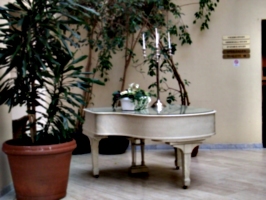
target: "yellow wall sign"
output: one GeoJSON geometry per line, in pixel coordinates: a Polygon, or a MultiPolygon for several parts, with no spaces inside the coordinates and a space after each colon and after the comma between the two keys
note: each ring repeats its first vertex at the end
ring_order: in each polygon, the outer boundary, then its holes
{"type": "Polygon", "coordinates": [[[240,53],[245,54],[249,54],[250,53],[250,49],[230,49],[228,50],[223,50],[223,54],[239,54],[240,53]]]}
{"type": "Polygon", "coordinates": [[[226,45],[231,45],[240,44],[244,44],[245,45],[250,43],[250,40],[223,40],[223,44],[226,45]]]}
{"type": "Polygon", "coordinates": [[[250,49],[250,45],[223,45],[223,49],[250,49]]]}
{"type": "Polygon", "coordinates": [[[246,58],[250,58],[250,36],[246,35],[233,35],[231,36],[224,36],[222,37],[223,57],[225,59],[246,58]]]}
{"type": "Polygon", "coordinates": [[[228,59],[243,58],[250,58],[250,54],[224,54],[223,57],[224,59],[228,59]]]}
{"type": "Polygon", "coordinates": [[[246,35],[235,35],[233,36],[223,36],[223,40],[239,40],[250,39],[250,36],[246,35]]]}

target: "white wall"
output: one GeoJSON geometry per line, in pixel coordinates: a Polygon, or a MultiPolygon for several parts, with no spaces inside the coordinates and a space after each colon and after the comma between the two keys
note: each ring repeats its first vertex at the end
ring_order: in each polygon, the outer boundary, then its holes
{"type": "MultiPolygon", "coordinates": [[[[2,150],[2,145],[4,141],[5,141],[12,138],[12,125],[11,114],[8,114],[8,110],[7,106],[0,106],[0,125],[1,129],[0,136],[0,145],[2,150]]],[[[11,183],[12,182],[8,164],[7,158],[5,154],[4,154],[1,149],[0,154],[0,195],[8,190],[11,183]]],[[[0,2],[0,6],[2,6],[8,2],[8,0],[1,0],[0,2]]],[[[1,70],[0,73],[1,74],[2,74],[1,70]]]]}
{"type": "MultiPolygon", "coordinates": [[[[261,0],[250,1],[228,0],[222,0],[212,17],[209,31],[203,32],[198,31],[193,28],[191,32],[194,39],[194,44],[178,54],[182,68],[183,75],[193,82],[189,88],[189,92],[192,104],[193,105],[213,108],[217,110],[217,135],[211,138],[208,142],[213,143],[261,143],[262,130],[261,115],[261,21],[266,15],[266,8],[265,1],[261,0]],[[240,67],[233,67],[233,59],[222,59],[222,35],[249,35],[251,43],[251,59],[240,59],[240,67]]],[[[187,12],[194,8],[186,7],[187,12]]]]}
{"type": "MultiPolygon", "coordinates": [[[[210,29],[203,32],[199,31],[199,26],[192,24],[193,18],[198,6],[198,5],[183,6],[182,8],[185,15],[183,19],[190,26],[189,30],[193,40],[193,44],[181,47],[179,44],[178,50],[174,58],[176,62],[179,62],[179,70],[183,79],[188,79],[192,84],[187,88],[190,97],[191,105],[195,106],[211,108],[217,110],[216,125],[217,134],[213,137],[207,140],[206,143],[219,144],[261,143],[262,134],[261,105],[261,20],[266,18],[266,7],[265,0],[242,1],[238,0],[221,0],[216,10],[211,16],[210,29]],[[249,35],[251,43],[251,58],[247,59],[240,59],[240,67],[233,67],[233,59],[222,59],[222,36],[226,35],[249,35]]],[[[114,69],[110,74],[111,80],[104,88],[97,86],[94,91],[96,96],[93,101],[95,107],[102,106],[110,106],[112,102],[111,94],[115,90],[120,89],[119,79],[122,75],[121,69],[119,69],[122,57],[117,56],[114,62],[114,69]]],[[[150,77],[144,77],[131,68],[128,74],[127,84],[135,81],[145,88],[151,83],[150,77]]],[[[195,0],[174,0],[180,5],[198,2],[195,0]]],[[[137,53],[142,54],[141,49],[137,53]]]]}

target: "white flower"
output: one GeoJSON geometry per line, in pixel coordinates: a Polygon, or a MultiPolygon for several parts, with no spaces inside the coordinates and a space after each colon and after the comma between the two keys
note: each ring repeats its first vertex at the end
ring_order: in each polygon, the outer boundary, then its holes
{"type": "Polygon", "coordinates": [[[119,94],[122,95],[124,95],[128,93],[128,91],[123,91],[119,94]]]}
{"type": "Polygon", "coordinates": [[[129,87],[128,90],[132,90],[133,91],[138,89],[139,88],[139,84],[131,83],[130,85],[129,83],[129,87]]]}
{"type": "Polygon", "coordinates": [[[133,87],[135,83],[131,83],[130,85],[129,83],[129,88],[133,88],[133,87]]]}

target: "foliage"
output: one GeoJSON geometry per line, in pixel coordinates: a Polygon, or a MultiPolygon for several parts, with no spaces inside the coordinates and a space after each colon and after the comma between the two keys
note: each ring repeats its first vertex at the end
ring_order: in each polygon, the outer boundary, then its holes
{"type": "Polygon", "coordinates": [[[209,24],[210,20],[211,12],[213,12],[217,6],[217,2],[218,4],[219,0],[214,1],[204,0],[200,0],[199,5],[199,11],[195,13],[195,18],[197,18],[193,21],[194,25],[198,19],[202,19],[204,18],[203,22],[201,24],[201,30],[208,29],[209,29],[208,22],[209,24]]]}
{"type": "MultiPolygon", "coordinates": [[[[209,28],[210,16],[219,1],[220,0],[200,0],[183,5],[176,5],[173,0],[80,0],[83,5],[93,8],[100,14],[90,19],[90,26],[88,29],[88,60],[86,70],[90,71],[92,70],[100,75],[102,81],[106,82],[110,80],[109,71],[113,69],[112,60],[113,56],[118,52],[124,54],[124,63],[122,64],[123,75],[120,80],[121,82],[121,90],[124,90],[127,73],[129,66],[132,66],[141,73],[146,73],[150,76],[155,76],[157,66],[154,60],[155,49],[153,41],[155,37],[154,30],[157,27],[160,31],[160,50],[161,56],[164,61],[160,64],[160,72],[171,74],[172,78],[176,80],[177,84],[171,87],[167,83],[167,76],[161,77],[161,92],[168,92],[167,103],[177,101],[178,97],[180,100],[180,104],[189,105],[190,103],[186,89],[189,82],[185,82],[181,77],[177,70],[178,63],[174,60],[174,56],[170,57],[167,53],[167,37],[166,33],[170,32],[171,37],[177,37],[180,43],[171,43],[172,54],[176,54],[179,45],[191,44],[192,40],[189,33],[187,25],[183,23],[182,17],[184,14],[181,7],[193,4],[198,4],[199,8],[195,15],[195,19],[194,23],[201,20],[201,30],[209,28]],[[141,34],[145,32],[145,39],[150,53],[144,62],[139,61],[136,51],[136,46],[142,43],[141,34]],[[141,66],[148,66],[148,70],[141,66]],[[91,60],[96,59],[94,63],[91,60]]],[[[91,92],[84,96],[88,103],[91,101],[91,92]]],[[[156,82],[150,84],[149,88],[151,91],[157,87],[156,82]]],[[[79,111],[84,115],[83,110],[82,106],[79,111]]],[[[79,122],[77,126],[82,125],[79,122]]]]}
{"type": "Polygon", "coordinates": [[[3,72],[0,78],[0,105],[5,104],[9,106],[9,112],[15,106],[20,106],[25,105],[29,119],[28,127],[30,132],[31,140],[26,137],[31,143],[40,144],[58,143],[66,141],[70,139],[70,133],[72,133],[76,118],[82,119],[80,115],[76,113],[75,108],[85,104],[83,96],[74,91],[75,88],[88,92],[91,83],[103,84],[99,81],[88,77],[89,73],[82,72],[83,66],[77,66],[78,63],[86,58],[86,55],[75,59],[75,52],[72,52],[69,45],[79,46],[82,42],[81,36],[73,28],[73,26],[81,26],[89,28],[86,19],[98,14],[95,10],[81,5],[72,0],[15,0],[14,3],[8,3],[4,7],[0,7],[0,44],[2,44],[0,51],[0,67],[3,72]],[[14,77],[9,77],[9,72],[13,72],[17,75],[14,77]],[[71,13],[76,13],[76,16],[71,13]]]}

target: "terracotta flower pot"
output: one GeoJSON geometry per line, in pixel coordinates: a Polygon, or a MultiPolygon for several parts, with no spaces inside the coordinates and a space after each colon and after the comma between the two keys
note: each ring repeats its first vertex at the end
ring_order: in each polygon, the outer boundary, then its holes
{"type": "Polygon", "coordinates": [[[75,148],[76,144],[75,140],[68,142],[60,144],[50,145],[28,146],[20,146],[12,145],[14,140],[8,140],[3,145],[3,151],[7,154],[10,167],[17,200],[23,199],[32,200],[57,200],[62,198],[66,196],[67,185],[68,181],[70,164],[72,152],[75,148]]]}

